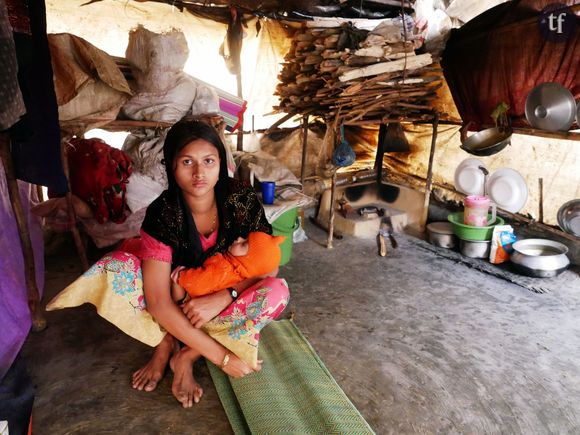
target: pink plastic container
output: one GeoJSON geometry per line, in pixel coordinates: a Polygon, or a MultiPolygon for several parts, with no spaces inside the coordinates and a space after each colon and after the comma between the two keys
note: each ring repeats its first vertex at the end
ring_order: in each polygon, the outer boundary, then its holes
{"type": "Polygon", "coordinates": [[[481,195],[469,195],[464,200],[464,224],[472,226],[481,227],[489,226],[494,224],[496,220],[496,204],[491,201],[489,197],[481,195]],[[490,207],[491,209],[491,218],[488,218],[490,207]]]}

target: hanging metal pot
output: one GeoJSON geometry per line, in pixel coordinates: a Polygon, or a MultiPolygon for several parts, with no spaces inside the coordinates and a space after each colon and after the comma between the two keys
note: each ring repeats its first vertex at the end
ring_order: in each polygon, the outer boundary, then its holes
{"type": "Polygon", "coordinates": [[[471,121],[460,128],[460,133],[461,143],[460,148],[473,155],[480,156],[489,156],[498,153],[511,143],[512,130],[510,126],[489,128],[478,132],[468,137],[467,136],[467,130],[472,123],[471,121]]]}

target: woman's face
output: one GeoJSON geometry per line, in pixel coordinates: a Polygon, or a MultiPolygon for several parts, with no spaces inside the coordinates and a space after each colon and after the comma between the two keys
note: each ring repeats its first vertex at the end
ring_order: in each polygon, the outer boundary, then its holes
{"type": "Polygon", "coordinates": [[[214,193],[214,187],[219,179],[220,165],[220,161],[217,148],[209,142],[202,139],[198,139],[186,145],[176,156],[173,163],[174,177],[178,185],[184,193],[184,195],[196,198],[203,198],[214,193]]]}

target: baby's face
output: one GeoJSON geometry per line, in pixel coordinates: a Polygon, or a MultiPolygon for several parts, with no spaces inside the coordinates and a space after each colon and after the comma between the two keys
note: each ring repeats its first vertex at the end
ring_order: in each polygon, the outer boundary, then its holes
{"type": "Polygon", "coordinates": [[[241,237],[237,238],[228,249],[228,251],[231,255],[236,256],[243,256],[247,254],[249,249],[248,240],[241,237]]]}

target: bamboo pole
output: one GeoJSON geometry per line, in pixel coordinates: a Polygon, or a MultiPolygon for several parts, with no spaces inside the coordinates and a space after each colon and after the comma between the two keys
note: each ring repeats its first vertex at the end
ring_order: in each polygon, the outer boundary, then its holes
{"type": "MultiPolygon", "coordinates": [[[[236,75],[237,89],[237,96],[242,99],[243,99],[242,85],[241,64],[239,66],[239,70],[236,75]]],[[[243,124],[242,124],[238,131],[237,136],[237,151],[243,151],[243,143],[244,139],[243,128],[243,124]]],[[[241,57],[240,59],[240,64],[241,62],[241,57]]],[[[241,52],[241,47],[240,50],[241,52]]]]}
{"type": "Polygon", "coordinates": [[[331,193],[330,201],[328,230],[327,243],[327,249],[333,249],[333,245],[334,219],[334,205],[336,190],[337,172],[338,168],[334,168],[332,176],[331,193]]]}
{"type": "Polygon", "coordinates": [[[439,118],[439,115],[436,111],[433,121],[432,139],[431,143],[430,152],[426,182],[424,201],[421,219],[419,223],[419,228],[421,232],[425,231],[426,222],[427,222],[430,198],[431,191],[432,187],[432,180],[433,166],[434,156],[436,145],[437,134],[437,130],[439,118]]]}
{"type": "Polygon", "coordinates": [[[543,187],[543,179],[541,176],[538,180],[539,188],[539,223],[543,223],[544,221],[544,208],[543,187]]]}
{"type": "Polygon", "coordinates": [[[83,272],[88,270],[89,266],[87,258],[86,251],[77,226],[77,221],[72,199],[72,192],[70,182],[70,174],[67,156],[66,153],[66,146],[69,142],[63,139],[61,142],[61,158],[64,172],[67,183],[68,191],[66,195],[68,222],[69,227],[72,234],[75,245],[80,258],[81,265],[83,272]]]}
{"type": "Polygon", "coordinates": [[[308,141],[307,142],[308,133],[308,129],[309,115],[304,115],[303,120],[303,141],[301,165],[301,175],[300,180],[303,189],[304,187],[305,175],[305,171],[307,151],[307,147],[308,141]]]}
{"type": "Polygon", "coordinates": [[[36,281],[36,276],[34,256],[29,229],[25,218],[11,154],[9,136],[4,132],[0,134],[0,149],[1,159],[4,167],[11,205],[13,210],[21,243],[24,262],[25,282],[27,293],[28,306],[31,314],[32,322],[32,329],[35,331],[43,331],[46,327],[46,322],[39,298],[39,293],[36,281]]]}

